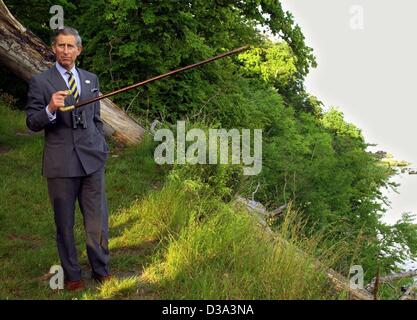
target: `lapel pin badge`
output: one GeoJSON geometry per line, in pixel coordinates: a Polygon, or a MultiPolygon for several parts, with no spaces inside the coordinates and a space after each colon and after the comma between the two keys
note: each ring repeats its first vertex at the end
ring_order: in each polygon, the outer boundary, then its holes
{"type": "Polygon", "coordinates": [[[90,84],[90,80],[85,80],[86,85],[87,84],[90,84]]]}

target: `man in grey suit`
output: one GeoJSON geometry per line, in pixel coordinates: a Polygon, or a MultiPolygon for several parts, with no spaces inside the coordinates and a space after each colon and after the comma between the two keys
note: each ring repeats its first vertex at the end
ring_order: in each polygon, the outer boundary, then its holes
{"type": "Polygon", "coordinates": [[[71,112],[62,112],[58,109],[66,105],[72,105],[79,100],[85,100],[98,96],[99,84],[97,75],[75,67],[75,62],[82,49],[81,39],[77,31],[72,28],[66,27],[56,32],[53,39],[52,48],[55,54],[56,62],[54,66],[40,74],[34,76],[30,81],[26,111],[27,115],[27,126],[34,131],[44,130],[44,148],[42,172],[47,179],[48,191],[54,213],[57,246],[64,273],[65,285],[68,290],[75,290],[85,288],[81,276],[81,269],[78,263],[73,231],[75,204],[77,199],[83,216],[86,235],[86,247],[93,278],[100,282],[107,281],[110,277],[108,266],[109,261],[108,238],[108,213],[106,201],[104,178],[104,168],[109,150],[104,137],[103,124],[100,115],[100,102],[95,102],[71,112]]]}

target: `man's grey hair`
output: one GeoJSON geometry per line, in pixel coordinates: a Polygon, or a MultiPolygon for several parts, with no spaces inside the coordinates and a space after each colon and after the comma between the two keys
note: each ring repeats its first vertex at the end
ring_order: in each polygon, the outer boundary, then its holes
{"type": "Polygon", "coordinates": [[[58,29],[54,32],[54,34],[52,40],[52,44],[55,44],[56,38],[60,35],[73,35],[76,39],[76,43],[78,47],[81,47],[82,45],[82,40],[77,30],[71,27],[63,27],[58,29]]]}

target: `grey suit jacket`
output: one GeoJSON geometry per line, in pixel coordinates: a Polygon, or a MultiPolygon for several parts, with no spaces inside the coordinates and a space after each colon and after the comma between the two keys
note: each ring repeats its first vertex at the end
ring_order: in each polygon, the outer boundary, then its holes
{"type": "MultiPolygon", "coordinates": [[[[33,76],[30,82],[26,110],[27,117],[26,121],[28,128],[34,131],[44,130],[44,149],[42,173],[46,178],[73,177],[88,175],[96,171],[104,166],[109,150],[104,137],[103,124],[100,115],[100,102],[95,102],[79,108],[85,110],[87,129],[80,127],[73,129],[71,112],[56,111],[56,119],[51,123],[45,109],[48,104],[53,93],[63,90],[68,90],[67,85],[57,69],[54,66],[40,74],[33,76]]],[[[77,68],[81,85],[81,92],[80,101],[92,98],[98,95],[99,83],[96,75],[81,69],[77,68]]],[[[75,102],[73,96],[67,96],[65,105],[71,105],[75,102]]]]}

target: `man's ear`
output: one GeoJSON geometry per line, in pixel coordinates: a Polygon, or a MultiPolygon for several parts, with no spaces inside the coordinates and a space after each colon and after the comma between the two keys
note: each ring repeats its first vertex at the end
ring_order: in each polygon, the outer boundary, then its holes
{"type": "Polygon", "coordinates": [[[56,51],[54,43],[53,45],[52,43],[51,48],[54,54],[56,54],[56,51]]]}
{"type": "Polygon", "coordinates": [[[83,49],[83,47],[82,46],[78,46],[80,47],[76,47],[78,48],[78,52],[77,56],[80,55],[83,49]]]}

